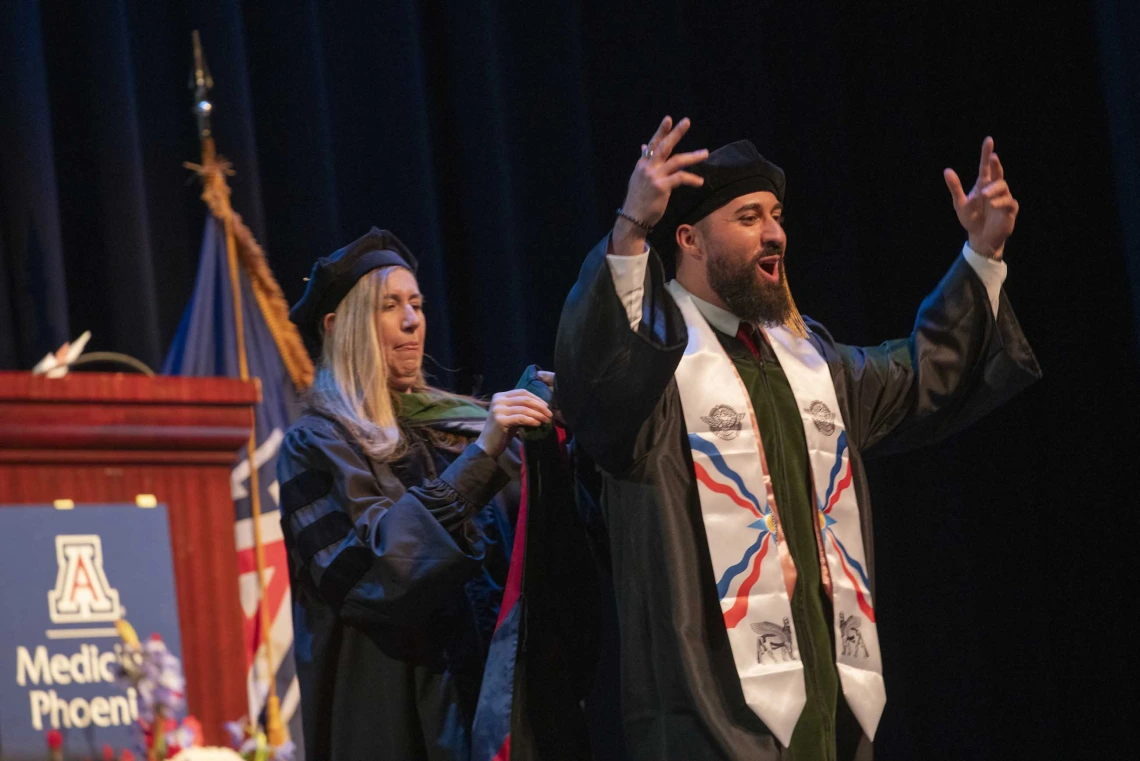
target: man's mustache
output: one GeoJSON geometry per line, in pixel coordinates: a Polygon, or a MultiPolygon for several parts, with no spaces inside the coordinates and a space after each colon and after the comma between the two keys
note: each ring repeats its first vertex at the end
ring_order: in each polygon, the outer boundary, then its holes
{"type": "Polygon", "coordinates": [[[773,256],[783,256],[784,252],[784,248],[780,243],[774,242],[764,243],[761,249],[754,257],[752,263],[754,265],[758,265],[761,259],[773,256]]]}

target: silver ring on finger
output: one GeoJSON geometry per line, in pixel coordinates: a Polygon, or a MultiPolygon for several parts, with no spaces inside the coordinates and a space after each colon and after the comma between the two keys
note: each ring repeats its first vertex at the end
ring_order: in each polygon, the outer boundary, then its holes
{"type": "Polygon", "coordinates": [[[651,159],[654,155],[655,151],[648,146],[643,146],[641,153],[641,157],[644,159],[651,159]]]}

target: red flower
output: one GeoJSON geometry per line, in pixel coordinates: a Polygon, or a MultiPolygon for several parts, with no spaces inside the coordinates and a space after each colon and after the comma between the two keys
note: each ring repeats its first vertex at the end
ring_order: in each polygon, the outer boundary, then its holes
{"type": "Polygon", "coordinates": [[[190,731],[194,739],[194,743],[199,746],[204,744],[204,736],[201,724],[193,715],[189,715],[183,720],[182,727],[190,731]]]}
{"type": "Polygon", "coordinates": [[[61,749],[63,742],[63,738],[60,731],[53,729],[46,732],[46,737],[49,749],[54,751],[61,749]]]}

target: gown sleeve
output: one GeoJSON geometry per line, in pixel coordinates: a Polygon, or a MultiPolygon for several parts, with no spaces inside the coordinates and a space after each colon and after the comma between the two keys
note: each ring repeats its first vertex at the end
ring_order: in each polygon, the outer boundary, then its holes
{"type": "Polygon", "coordinates": [[[1003,289],[995,316],[986,288],[965,259],[959,257],[937,287],[921,304],[911,336],[870,348],[834,344],[831,359],[836,385],[847,395],[846,425],[855,445],[873,455],[897,452],[936,442],[970,425],[1041,377],[1041,371],[1003,289]]]}
{"type": "Polygon", "coordinates": [[[603,469],[618,473],[630,464],[635,439],[642,425],[655,410],[682,357],[688,334],[681,314],[665,289],[664,271],[659,257],[652,250],[646,271],[641,323],[631,330],[629,316],[616,291],[606,257],[609,240],[607,236],[589,253],[563,308],[555,348],[556,394],[565,419],[579,443],[603,469]]]}
{"type": "Polygon", "coordinates": [[[285,437],[278,463],[282,526],[294,579],[312,591],[347,622],[357,624],[404,625],[428,615],[480,568],[484,553],[482,537],[472,517],[506,485],[509,476],[476,443],[469,446],[436,478],[397,494],[386,492],[360,451],[334,432],[316,427],[294,427],[285,437]]]}

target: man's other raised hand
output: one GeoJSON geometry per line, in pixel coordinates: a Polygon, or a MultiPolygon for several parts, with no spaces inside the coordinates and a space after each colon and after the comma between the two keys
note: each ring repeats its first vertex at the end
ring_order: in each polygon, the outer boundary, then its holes
{"type": "Polygon", "coordinates": [[[1004,178],[1004,171],[998,156],[994,151],[993,137],[986,137],[983,143],[976,183],[968,194],[964,192],[962,184],[956,172],[948,167],[944,171],[944,178],[951,195],[955,211],[961,224],[968,234],[970,247],[979,254],[997,260],[1002,258],[1006,241],[1013,231],[1019,206],[1018,202],[1014,199],[1004,178]]]}

